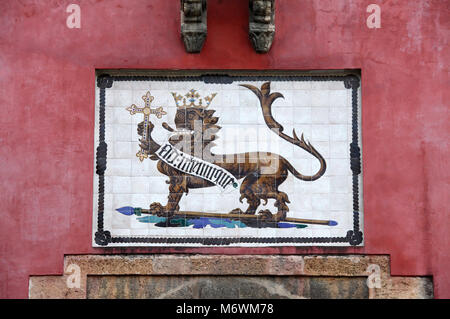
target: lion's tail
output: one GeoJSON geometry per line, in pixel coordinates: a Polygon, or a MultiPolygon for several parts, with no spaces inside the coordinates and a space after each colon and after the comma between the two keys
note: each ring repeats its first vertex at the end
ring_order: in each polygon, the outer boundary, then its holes
{"type": "Polygon", "coordinates": [[[293,137],[289,136],[283,133],[284,127],[274,119],[272,115],[272,103],[279,98],[284,98],[282,94],[278,92],[270,93],[270,82],[262,83],[261,89],[249,84],[240,84],[240,86],[246,87],[254,93],[259,99],[265,121],[268,127],[275,133],[283,139],[303,149],[318,159],[321,165],[319,170],[314,176],[306,176],[299,173],[289,162],[285,161],[289,170],[296,178],[307,181],[313,181],[321,177],[326,172],[326,163],[322,155],[308,142],[304,142],[303,133],[300,140],[293,129],[293,137]]]}
{"type": "Polygon", "coordinates": [[[285,163],[289,171],[297,178],[304,181],[313,181],[319,179],[325,173],[326,169],[326,162],[322,155],[309,143],[304,142],[303,134],[300,141],[296,136],[294,131],[294,138],[296,138],[298,142],[293,144],[299,146],[318,159],[320,163],[320,168],[317,173],[311,176],[306,176],[300,173],[285,159],[285,163]]]}

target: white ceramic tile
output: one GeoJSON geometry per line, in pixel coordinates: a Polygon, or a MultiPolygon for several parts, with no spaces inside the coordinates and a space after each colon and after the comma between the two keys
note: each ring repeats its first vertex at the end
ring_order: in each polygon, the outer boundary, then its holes
{"type": "Polygon", "coordinates": [[[312,96],[310,93],[310,91],[302,90],[295,90],[293,93],[293,100],[294,106],[299,107],[311,107],[312,105],[312,96]]]}
{"type": "Polygon", "coordinates": [[[219,117],[219,121],[221,125],[227,125],[232,124],[230,125],[236,124],[236,120],[241,118],[240,117],[240,108],[237,106],[230,106],[228,109],[222,108],[221,109],[216,111],[214,115],[214,116],[219,117]]]}
{"type": "Polygon", "coordinates": [[[250,111],[255,111],[259,109],[259,102],[255,94],[248,90],[244,90],[246,91],[241,90],[240,92],[239,90],[239,106],[242,108],[246,108],[245,112],[250,111]]]}
{"type": "Polygon", "coordinates": [[[271,90],[273,91],[277,91],[284,92],[289,91],[293,89],[293,83],[295,82],[289,81],[273,81],[275,82],[271,82],[271,90]]]}
{"type": "Polygon", "coordinates": [[[330,143],[330,156],[333,158],[347,158],[349,157],[350,147],[348,142],[332,142],[334,143],[330,143]]]}
{"type": "Polygon", "coordinates": [[[113,130],[114,138],[115,141],[125,141],[130,142],[132,141],[131,136],[132,135],[132,131],[135,131],[135,128],[131,125],[121,124],[119,124],[114,126],[113,130]]]}
{"type": "Polygon", "coordinates": [[[327,107],[312,107],[311,110],[311,123],[316,124],[328,124],[329,122],[329,108],[327,107]]]}
{"type": "MultiPolygon", "coordinates": [[[[257,141],[251,141],[253,142],[247,141],[240,141],[242,142],[238,142],[238,147],[237,151],[240,152],[257,152],[258,150],[258,145],[257,141]]],[[[256,159],[258,158],[255,156],[249,156],[249,158],[256,159]]]]}
{"type": "Polygon", "coordinates": [[[203,194],[197,194],[191,193],[183,197],[183,210],[189,211],[202,212],[204,203],[204,198],[203,194]]]}
{"type": "Polygon", "coordinates": [[[258,113],[256,107],[255,109],[247,108],[242,108],[240,111],[239,116],[239,120],[240,124],[246,125],[249,124],[257,125],[258,123],[258,113]]]}
{"type": "Polygon", "coordinates": [[[321,193],[317,194],[314,193],[311,195],[313,211],[314,210],[319,211],[326,211],[330,209],[330,195],[321,193]]]}
{"type": "Polygon", "coordinates": [[[131,183],[132,193],[135,194],[148,194],[150,191],[150,182],[148,177],[142,176],[135,176],[131,177],[131,183]]]}
{"type": "Polygon", "coordinates": [[[293,118],[294,124],[308,124],[312,123],[312,108],[310,107],[295,107],[293,110],[293,118]]]}
{"type": "Polygon", "coordinates": [[[109,145],[113,146],[114,151],[112,156],[111,157],[111,158],[120,159],[127,159],[134,154],[133,151],[134,149],[132,148],[133,144],[132,142],[124,142],[118,141],[116,142],[110,143],[109,145]]]}
{"type": "Polygon", "coordinates": [[[326,83],[326,85],[328,90],[345,90],[345,87],[343,81],[330,81],[326,83]]]}
{"type": "Polygon", "coordinates": [[[309,175],[313,175],[315,172],[312,171],[312,163],[313,159],[295,158],[294,158],[291,163],[294,165],[295,169],[301,173],[301,174],[309,176],[309,175]]]}
{"type": "Polygon", "coordinates": [[[110,176],[130,176],[131,170],[131,166],[132,160],[128,158],[129,159],[118,159],[112,158],[107,161],[107,168],[105,172],[105,175],[110,176]]]}
{"type": "Polygon", "coordinates": [[[351,210],[352,196],[352,194],[341,194],[331,193],[330,196],[330,202],[332,203],[331,208],[332,210],[336,210],[340,211],[345,210],[351,210]]]}
{"type": "Polygon", "coordinates": [[[330,126],[326,125],[312,125],[311,128],[311,141],[315,142],[318,141],[330,141],[330,126]]]}
{"type": "Polygon", "coordinates": [[[299,194],[295,197],[296,198],[291,199],[290,212],[295,213],[293,212],[297,213],[310,212],[312,209],[312,200],[311,196],[306,196],[299,194]]]}
{"type": "Polygon", "coordinates": [[[331,176],[329,177],[330,183],[330,192],[333,193],[350,193],[351,191],[351,181],[351,177],[347,178],[345,178],[341,176],[331,176]]]}
{"type": "Polygon", "coordinates": [[[328,93],[331,104],[329,105],[332,107],[349,107],[348,100],[348,94],[349,90],[330,90],[328,93]]]}
{"type": "Polygon", "coordinates": [[[131,236],[131,230],[130,228],[128,229],[114,229],[113,235],[114,234],[116,236],[123,237],[121,236],[126,237],[131,236]]]}
{"type": "Polygon", "coordinates": [[[149,235],[149,236],[154,237],[164,237],[168,235],[168,227],[159,227],[153,226],[155,227],[149,227],[148,231],[149,235]]]}
{"type": "MultiPolygon", "coordinates": [[[[221,95],[223,108],[227,109],[232,108],[237,108],[240,106],[239,93],[240,95],[239,90],[226,90],[223,95],[222,93],[221,95]]],[[[214,105],[210,106],[213,107],[213,106],[214,105]]]]}
{"type": "Polygon", "coordinates": [[[351,126],[345,125],[331,125],[329,126],[330,130],[330,141],[348,141],[348,132],[349,126],[351,129],[351,126]]]}
{"type": "MultiPolygon", "coordinates": [[[[294,111],[292,107],[288,107],[282,106],[284,107],[278,107],[273,109],[274,114],[274,118],[280,123],[283,123],[283,126],[287,126],[289,124],[293,125],[294,121],[294,111]]],[[[289,132],[287,128],[285,129],[289,132]]]]}
{"type": "MultiPolygon", "coordinates": [[[[274,101],[272,105],[273,109],[277,109],[279,107],[291,107],[295,105],[296,105],[294,101],[294,91],[292,90],[284,90],[282,94],[283,96],[276,99],[274,101]]],[[[276,90],[272,88],[271,88],[272,91],[276,90]]]]}
{"type": "Polygon", "coordinates": [[[292,85],[294,90],[311,90],[312,88],[312,82],[310,81],[294,81],[292,85]]]}
{"type": "Polygon", "coordinates": [[[152,90],[168,90],[169,86],[169,82],[165,81],[150,81],[148,85],[152,90]]]}
{"type": "Polygon", "coordinates": [[[329,91],[327,90],[313,90],[308,93],[311,95],[311,106],[314,107],[329,107],[330,100],[329,97],[329,91]]]}
{"type": "Polygon", "coordinates": [[[112,188],[112,192],[115,194],[127,194],[132,193],[131,181],[131,177],[125,176],[114,176],[112,179],[112,184],[113,184],[112,188]]]}
{"type": "MultiPolygon", "coordinates": [[[[330,157],[330,146],[331,148],[330,142],[326,141],[313,141],[315,142],[311,142],[311,143],[316,150],[326,159],[329,159],[330,157]]],[[[315,160],[312,163],[320,163],[316,160],[315,160]]],[[[311,158],[311,154],[310,157],[308,158],[311,158]]]]}
{"type": "Polygon", "coordinates": [[[128,216],[118,213],[116,213],[112,219],[112,223],[111,227],[114,229],[129,229],[131,228],[131,224],[134,219],[133,219],[128,216]]]}
{"type": "Polygon", "coordinates": [[[329,164],[327,168],[327,174],[331,176],[346,176],[351,175],[350,164],[348,160],[344,159],[334,159],[331,161],[329,161],[329,164]]]}
{"type": "Polygon", "coordinates": [[[107,105],[111,106],[120,107],[127,107],[129,103],[133,100],[133,92],[129,90],[107,90],[106,97],[106,99],[107,105]]]}
{"type": "MultiPolygon", "coordinates": [[[[113,194],[113,200],[112,198],[113,204],[112,206],[113,210],[123,207],[127,206],[131,206],[130,203],[132,203],[132,194],[113,194]]],[[[119,214],[121,213],[116,213],[119,214]]]]}
{"type": "Polygon", "coordinates": [[[351,110],[348,108],[342,108],[333,107],[329,108],[329,122],[332,124],[344,124],[351,123],[351,120],[349,123],[348,118],[348,114],[351,114],[351,110]]]}
{"type": "Polygon", "coordinates": [[[313,193],[322,194],[326,194],[330,193],[330,179],[328,176],[324,176],[319,179],[315,181],[311,182],[311,190],[313,193]]]}

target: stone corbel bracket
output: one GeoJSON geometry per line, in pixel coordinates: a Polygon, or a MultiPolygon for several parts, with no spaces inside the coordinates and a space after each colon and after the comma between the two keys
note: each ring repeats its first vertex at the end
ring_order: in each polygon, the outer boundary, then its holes
{"type": "Polygon", "coordinates": [[[190,53],[200,53],[207,35],[207,0],[181,0],[181,37],[184,43],[186,51],[190,53]]]}
{"type": "Polygon", "coordinates": [[[256,52],[261,53],[266,53],[270,50],[275,34],[275,0],[249,0],[249,37],[256,52]]]}

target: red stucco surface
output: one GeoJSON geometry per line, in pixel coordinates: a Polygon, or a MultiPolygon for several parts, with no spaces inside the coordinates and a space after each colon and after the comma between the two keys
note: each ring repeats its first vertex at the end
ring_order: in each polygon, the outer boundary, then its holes
{"type": "Polygon", "coordinates": [[[210,0],[208,11],[208,37],[201,54],[186,54],[179,35],[179,1],[155,0],[45,0],[2,0],[0,7],[0,298],[27,298],[29,275],[63,274],[63,254],[85,254],[139,252],[156,252],[296,254],[323,253],[390,254],[393,275],[433,275],[436,297],[450,297],[449,215],[448,122],[449,81],[448,77],[450,12],[448,1],[431,0],[409,1],[319,0],[311,1],[277,0],[276,20],[277,34],[270,54],[255,54],[248,40],[247,0],[210,0]],[[344,249],[280,248],[255,249],[229,248],[189,249],[95,249],[91,247],[94,138],[94,89],[96,68],[187,69],[362,69],[362,97],[365,247],[344,249]],[[81,7],[81,29],[67,29],[65,8],[71,3],[79,3],[81,7]],[[371,2],[381,5],[381,29],[368,29],[366,8],[371,2]]]}

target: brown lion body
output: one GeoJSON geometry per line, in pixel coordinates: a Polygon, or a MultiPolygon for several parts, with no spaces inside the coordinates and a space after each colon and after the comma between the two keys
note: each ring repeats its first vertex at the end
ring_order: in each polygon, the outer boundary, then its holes
{"type": "MultiPolygon", "coordinates": [[[[292,138],[283,133],[283,127],[273,119],[271,112],[271,105],[276,98],[283,96],[279,93],[270,93],[270,85],[269,81],[259,89],[250,85],[241,85],[253,91],[259,98],[266,123],[270,129],[289,142],[302,148],[317,158],[322,166],[314,176],[305,176],[296,171],[289,161],[276,153],[253,152],[219,155],[213,154],[210,150],[216,137],[215,133],[221,128],[216,125],[218,118],[212,116],[215,111],[202,108],[196,108],[178,109],[175,119],[176,130],[172,129],[164,122],[163,126],[171,132],[187,131],[191,132],[187,139],[186,134],[174,135],[168,141],[176,147],[183,145],[183,152],[194,154],[195,145],[202,144],[202,158],[228,171],[238,180],[243,179],[240,188],[240,202],[245,198],[249,206],[244,213],[238,207],[229,213],[255,214],[262,201],[267,204],[268,199],[274,199],[278,211],[274,216],[268,209],[258,212],[265,217],[276,221],[285,219],[289,209],[287,205],[289,199],[286,193],[279,191],[279,187],[287,178],[290,171],[296,178],[306,181],[312,181],[318,179],[325,173],[326,165],[324,158],[310,144],[305,142],[303,136],[299,140],[294,131],[292,138]]],[[[155,153],[160,146],[152,139],[151,134],[154,126],[150,123],[147,141],[141,140],[141,148],[150,155],[151,160],[158,160],[157,168],[163,174],[169,177],[169,194],[167,204],[164,206],[157,202],[150,204],[150,210],[156,215],[169,217],[177,214],[180,210],[179,203],[183,195],[188,193],[190,189],[195,189],[214,186],[214,184],[201,178],[177,170],[158,158],[155,153]]],[[[138,125],[138,134],[142,136],[143,122],[138,125]]]]}

